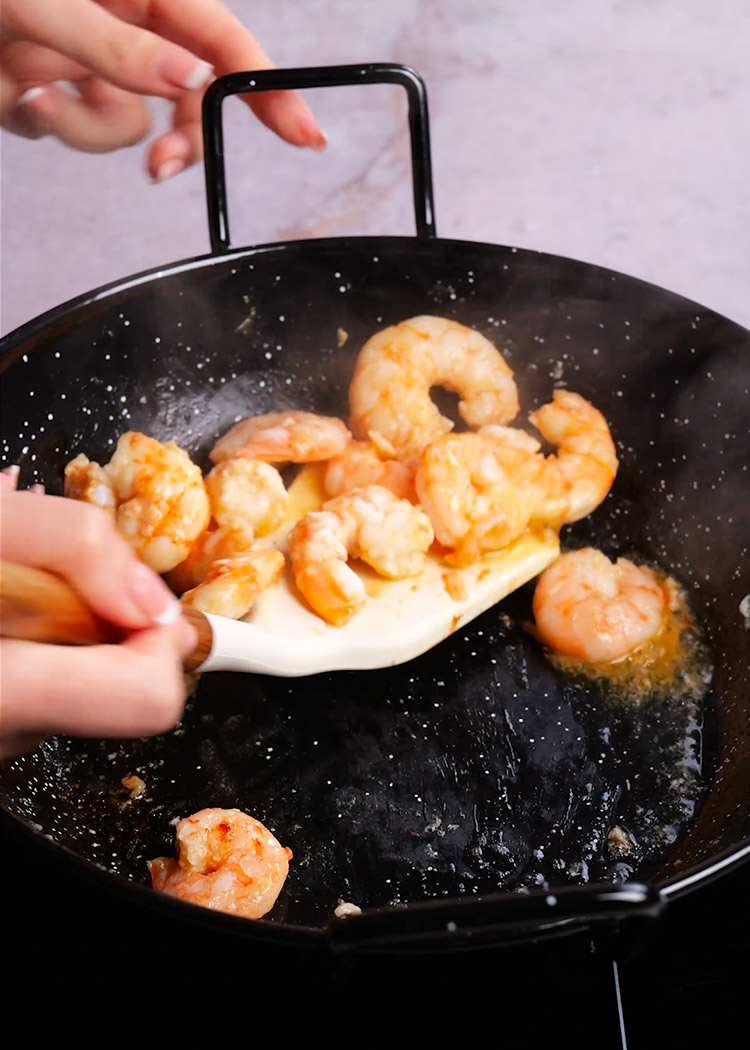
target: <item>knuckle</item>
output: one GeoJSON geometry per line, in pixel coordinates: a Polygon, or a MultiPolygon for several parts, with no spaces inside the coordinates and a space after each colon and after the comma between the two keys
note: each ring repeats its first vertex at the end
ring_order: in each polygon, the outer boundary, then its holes
{"type": "Polygon", "coordinates": [[[99,49],[99,62],[101,67],[108,75],[121,82],[141,81],[145,71],[151,68],[158,39],[148,32],[124,22],[106,33],[99,49]]]}
{"type": "Polygon", "coordinates": [[[83,503],[78,503],[78,519],[75,535],[75,554],[77,558],[87,560],[98,559],[105,555],[110,558],[112,552],[110,548],[114,545],[118,545],[121,541],[110,518],[99,508],[83,503]]]}
{"type": "Polygon", "coordinates": [[[118,27],[117,31],[111,32],[103,39],[100,53],[102,62],[109,72],[115,75],[122,75],[130,66],[133,61],[138,59],[138,44],[134,41],[128,41],[128,34],[118,27]]]}

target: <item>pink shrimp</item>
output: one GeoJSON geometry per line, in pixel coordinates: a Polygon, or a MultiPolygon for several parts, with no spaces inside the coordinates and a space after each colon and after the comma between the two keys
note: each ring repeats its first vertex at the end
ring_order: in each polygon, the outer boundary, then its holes
{"type": "Polygon", "coordinates": [[[453,428],[453,422],[442,415],[430,396],[431,386],[442,386],[459,394],[459,412],[463,420],[473,429],[490,423],[505,424],[518,413],[518,394],[511,370],[496,347],[477,331],[445,318],[420,315],[382,330],[370,338],[359,353],[349,391],[352,427],[357,437],[362,438],[374,429],[393,445],[399,458],[408,458],[421,453],[425,446],[453,428]]]}
{"type": "Polygon", "coordinates": [[[564,554],[542,573],[537,583],[533,600],[533,611],[539,637],[548,647],[561,654],[591,662],[609,663],[619,660],[659,634],[666,624],[669,602],[665,589],[653,572],[621,557],[614,564],[601,552],[590,547],[564,554]]]}
{"type": "Polygon", "coordinates": [[[239,422],[220,438],[211,451],[210,456],[215,464],[236,455],[242,455],[272,463],[294,462],[298,463],[325,460],[341,452],[351,437],[349,430],[340,419],[302,411],[288,411],[271,413],[247,418],[239,422]]]}
{"type": "Polygon", "coordinates": [[[147,862],[153,889],[191,903],[253,919],[261,918],[273,907],[287,877],[292,850],[283,847],[269,830],[259,821],[237,809],[206,808],[179,822],[176,831],[177,859],[162,857],[147,862]]]}
{"type": "Polygon", "coordinates": [[[397,498],[391,491],[379,486],[371,486],[341,495],[324,503],[321,510],[308,513],[296,525],[289,538],[289,551],[292,571],[297,587],[315,611],[335,627],[343,625],[364,606],[366,596],[363,581],[346,563],[349,557],[360,558],[386,578],[397,579],[419,574],[423,570],[425,553],[433,541],[433,531],[427,515],[408,501],[397,498]]]}

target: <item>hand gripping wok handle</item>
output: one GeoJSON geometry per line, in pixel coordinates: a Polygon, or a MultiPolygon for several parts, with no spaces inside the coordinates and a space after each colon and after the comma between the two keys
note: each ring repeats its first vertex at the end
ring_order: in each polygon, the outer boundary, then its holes
{"type": "Polygon", "coordinates": [[[646,921],[652,921],[662,914],[667,902],[656,888],[635,883],[578,887],[568,887],[554,892],[500,893],[451,901],[428,901],[412,904],[408,907],[379,908],[332,921],[327,928],[331,948],[338,952],[388,951],[463,950],[474,948],[539,942],[578,932],[619,934],[639,932],[646,921]]]}
{"type": "Polygon", "coordinates": [[[214,255],[226,252],[231,249],[226,190],[223,132],[221,109],[223,101],[227,96],[273,90],[300,89],[383,83],[399,84],[405,88],[408,98],[411,145],[413,190],[417,232],[419,238],[435,237],[435,230],[427,97],[424,82],[414,70],[405,65],[373,63],[368,64],[280,69],[231,74],[218,78],[206,91],[203,102],[203,130],[207,203],[211,244],[214,255]]]}

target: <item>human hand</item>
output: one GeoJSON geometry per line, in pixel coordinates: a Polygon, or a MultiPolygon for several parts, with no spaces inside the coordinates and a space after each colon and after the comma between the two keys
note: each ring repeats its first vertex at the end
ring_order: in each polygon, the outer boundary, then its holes
{"type": "Polygon", "coordinates": [[[181,716],[185,699],[182,658],[196,646],[196,631],[180,617],[180,605],[161,579],[136,558],[118,533],[106,512],[79,501],[13,490],[6,474],[0,486],[0,537],[3,560],[53,571],[68,580],[97,615],[122,630],[125,636],[121,644],[66,646],[3,638],[0,644],[2,663],[2,692],[0,696],[0,758],[19,753],[52,733],[86,736],[141,737],[170,730],[181,716]]]}
{"type": "MultiPolygon", "coordinates": [[[[258,41],[219,0],[4,0],[0,9],[0,122],[11,131],[31,138],[51,134],[71,147],[90,152],[109,151],[141,141],[148,134],[150,119],[144,96],[158,96],[174,102],[171,131],[156,138],[148,148],[147,171],[160,182],[202,158],[201,105],[203,90],[215,75],[273,67],[258,41]],[[78,93],[73,96],[55,82],[68,81],[78,93]]],[[[322,149],[327,143],[309,107],[295,92],[285,91],[244,96],[246,103],[266,126],[292,145],[322,149]]]]}

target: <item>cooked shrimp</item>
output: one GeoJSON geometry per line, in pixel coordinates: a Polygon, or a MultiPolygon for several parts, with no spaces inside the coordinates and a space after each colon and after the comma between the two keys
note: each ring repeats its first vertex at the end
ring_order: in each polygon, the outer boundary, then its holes
{"type": "Polygon", "coordinates": [[[510,480],[520,491],[527,502],[529,526],[540,525],[560,526],[570,509],[570,488],[554,456],[545,457],[540,451],[540,442],[527,433],[514,427],[489,425],[478,432],[491,442],[493,449],[510,480]]]}
{"type": "Polygon", "coordinates": [[[602,553],[590,547],[563,555],[540,575],[533,599],[533,610],[539,638],[550,648],[561,654],[591,662],[615,662],[657,635],[665,625],[669,604],[665,588],[652,571],[620,557],[614,564],[602,553]]]}
{"type": "Polygon", "coordinates": [[[138,432],[127,432],[119,440],[114,455],[104,470],[113,487],[117,504],[116,523],[118,529],[144,562],[157,572],[166,573],[187,556],[194,541],[206,527],[210,518],[209,500],[200,470],[174,442],[163,444],[138,432]]]}
{"type": "Polygon", "coordinates": [[[84,454],[80,454],[66,465],[64,472],[64,496],[71,498],[81,500],[95,505],[113,514],[116,507],[116,497],[112,480],[108,476],[106,469],[101,467],[98,463],[90,461],[84,454]]]}
{"type": "Polygon", "coordinates": [[[252,529],[256,535],[261,536],[273,530],[283,521],[288,503],[288,495],[279,471],[271,464],[255,459],[236,456],[219,462],[206,476],[205,482],[211,503],[212,516],[219,526],[232,527],[241,523],[252,529]]]}
{"type": "Polygon", "coordinates": [[[179,564],[166,575],[167,583],[177,594],[181,594],[202,582],[217,562],[233,558],[250,550],[254,540],[254,532],[249,526],[242,524],[206,529],[193,544],[186,559],[179,564]]]}
{"type": "Polygon", "coordinates": [[[416,501],[414,482],[416,463],[400,461],[383,454],[379,445],[372,441],[356,441],[352,440],[342,453],[331,458],[326,465],[323,483],[327,496],[333,497],[357,488],[377,485],[387,488],[400,498],[416,501]]]}
{"type": "Polygon", "coordinates": [[[285,557],[280,551],[271,549],[255,549],[233,557],[216,561],[198,585],[182,594],[180,602],[185,606],[239,620],[250,610],[262,592],[277,580],[285,567],[285,557]]]}
{"type": "Polygon", "coordinates": [[[220,438],[210,453],[213,462],[218,463],[234,455],[240,455],[271,462],[293,462],[297,463],[324,460],[343,451],[352,434],[340,419],[302,411],[287,411],[270,413],[245,419],[239,422],[220,438]]]}
{"type": "Polygon", "coordinates": [[[316,612],[334,626],[341,626],[364,606],[366,596],[363,581],[346,563],[349,557],[360,558],[385,578],[396,579],[416,575],[423,570],[425,552],[433,541],[433,531],[427,516],[423,511],[380,486],[369,486],[337,497],[324,503],[321,510],[309,512],[294,528],[288,541],[292,572],[298,588],[316,612]]]}
{"type": "Polygon", "coordinates": [[[162,857],[147,862],[154,889],[187,902],[253,919],[261,918],[273,907],[287,877],[291,850],[283,847],[269,830],[259,821],[237,809],[206,808],[179,822],[176,829],[177,859],[162,857]]]}
{"type": "Polygon", "coordinates": [[[419,316],[382,330],[370,338],[359,353],[349,391],[352,427],[356,437],[364,438],[370,430],[376,430],[393,445],[400,459],[419,455],[427,444],[453,428],[453,422],[442,415],[430,397],[430,387],[442,386],[460,395],[459,414],[472,429],[490,423],[505,424],[518,413],[518,396],[512,372],[495,346],[478,332],[448,319],[429,316],[419,316]]]}
{"type": "Polygon", "coordinates": [[[553,401],[541,407],[529,417],[545,439],[558,448],[556,463],[569,485],[570,506],[563,519],[563,523],[572,523],[588,515],[604,500],[614,480],[618,465],[616,450],[605,417],[579,394],[557,388],[553,395],[553,401]]]}
{"type": "Polygon", "coordinates": [[[416,489],[421,504],[427,512],[439,542],[451,551],[446,560],[457,565],[470,564],[487,551],[502,549],[523,531],[529,519],[529,503],[502,465],[491,440],[480,433],[445,434],[426,448],[416,475],[416,489]]]}

